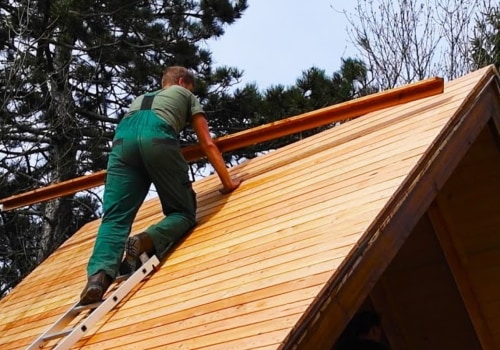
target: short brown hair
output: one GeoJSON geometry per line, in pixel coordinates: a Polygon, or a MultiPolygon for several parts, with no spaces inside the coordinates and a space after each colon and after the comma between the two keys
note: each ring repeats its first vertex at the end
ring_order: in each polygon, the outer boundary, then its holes
{"type": "Polygon", "coordinates": [[[162,86],[170,85],[174,85],[178,83],[179,79],[182,78],[186,84],[191,84],[194,86],[195,79],[193,73],[186,68],[182,66],[171,66],[166,69],[163,74],[162,79],[162,86]]]}

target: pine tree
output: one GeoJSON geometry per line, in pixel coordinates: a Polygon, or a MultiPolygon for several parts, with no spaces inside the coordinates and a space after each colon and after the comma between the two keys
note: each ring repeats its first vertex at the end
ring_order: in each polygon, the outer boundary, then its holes
{"type": "MultiPolygon", "coordinates": [[[[223,89],[242,74],[234,68],[221,76],[213,72],[211,54],[205,47],[205,40],[223,35],[225,27],[240,18],[247,6],[246,0],[231,1],[227,0],[141,0],[135,1],[107,0],[7,0],[0,4],[0,149],[0,196],[4,197],[73,178],[105,168],[108,151],[115,127],[134,97],[148,90],[159,89],[163,69],[170,65],[183,65],[197,72],[201,80],[208,81],[211,85],[201,85],[198,93],[207,95],[210,89],[223,89]]],[[[8,263],[1,268],[14,267],[20,279],[33,266],[41,261],[81,226],[95,217],[99,204],[98,198],[89,191],[29,207],[3,216],[1,237],[2,253],[14,257],[12,238],[24,237],[19,247],[29,247],[30,266],[8,263]],[[23,233],[13,233],[14,226],[23,233]]]]}

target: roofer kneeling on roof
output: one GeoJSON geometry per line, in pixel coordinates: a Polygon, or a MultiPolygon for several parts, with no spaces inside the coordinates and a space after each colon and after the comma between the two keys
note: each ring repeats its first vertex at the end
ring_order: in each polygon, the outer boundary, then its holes
{"type": "Polygon", "coordinates": [[[103,215],[92,254],[87,265],[88,281],[80,296],[80,304],[84,305],[100,301],[120,270],[127,272],[135,271],[140,264],[139,256],[144,252],[150,255],[158,253],[163,254],[183,237],[196,223],[196,198],[188,173],[188,166],[181,152],[178,135],[188,122],[194,129],[202,149],[220,178],[223,186],[222,193],[228,193],[236,189],[241,183],[241,179],[232,179],[219,150],[211,138],[204,112],[198,100],[192,92],[194,88],[194,75],[184,67],[174,66],[166,69],[162,78],[162,89],[139,96],[131,104],[129,110],[117,127],[108,163],[103,202],[103,215]],[[149,190],[151,183],[155,185],[165,217],[145,231],[127,239],[134,219],[149,190]],[[121,261],[125,249],[125,259],[121,261]]]}

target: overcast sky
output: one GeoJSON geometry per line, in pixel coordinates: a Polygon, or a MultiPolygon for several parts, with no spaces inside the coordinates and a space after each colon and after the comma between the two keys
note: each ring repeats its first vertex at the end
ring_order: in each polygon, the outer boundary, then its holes
{"type": "Polygon", "coordinates": [[[226,33],[216,41],[208,41],[208,47],[212,51],[215,66],[232,66],[244,71],[243,84],[253,82],[262,90],[274,85],[281,84],[286,86],[294,84],[303,71],[313,66],[323,69],[329,75],[339,70],[342,57],[354,57],[357,51],[349,41],[347,30],[348,22],[342,11],[353,12],[356,1],[352,0],[248,0],[249,6],[240,20],[226,28],[226,33]]]}

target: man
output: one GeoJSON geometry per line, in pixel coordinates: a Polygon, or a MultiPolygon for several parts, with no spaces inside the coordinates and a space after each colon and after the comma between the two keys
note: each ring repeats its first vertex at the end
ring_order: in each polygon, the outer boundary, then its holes
{"type": "Polygon", "coordinates": [[[195,130],[200,145],[219,177],[223,186],[222,193],[230,193],[242,183],[240,179],[232,179],[219,150],[211,138],[204,112],[197,98],[193,95],[194,75],[184,67],[174,65],[165,71],[162,78],[162,89],[157,91],[140,96],[133,101],[128,112],[117,127],[111,152],[109,156],[103,202],[103,215],[92,254],[87,265],[88,282],[80,296],[80,304],[84,305],[100,301],[117,274],[124,249],[126,254],[122,267],[133,271],[139,263],[137,258],[143,253],[161,255],[183,237],[196,223],[196,198],[188,174],[188,166],[181,152],[178,137],[179,133],[188,122],[195,130]],[[145,231],[127,239],[134,219],[149,190],[151,183],[155,185],[165,217],[145,231]]]}

